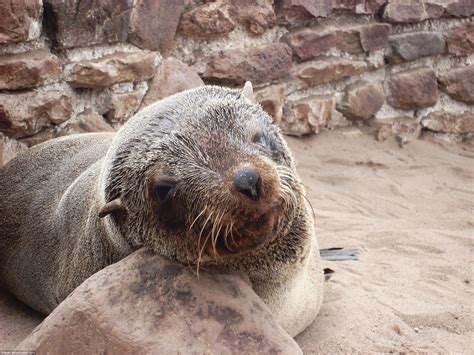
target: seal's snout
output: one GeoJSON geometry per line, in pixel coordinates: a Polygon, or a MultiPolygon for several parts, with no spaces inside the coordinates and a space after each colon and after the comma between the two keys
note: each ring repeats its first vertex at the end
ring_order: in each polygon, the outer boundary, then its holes
{"type": "Polygon", "coordinates": [[[261,178],[255,168],[251,167],[246,167],[239,170],[234,174],[233,181],[234,185],[238,192],[251,199],[255,201],[259,198],[260,192],[261,178]]]}

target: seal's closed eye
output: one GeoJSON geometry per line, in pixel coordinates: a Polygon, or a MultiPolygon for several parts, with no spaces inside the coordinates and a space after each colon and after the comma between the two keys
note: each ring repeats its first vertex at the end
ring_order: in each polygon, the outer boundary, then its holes
{"type": "Polygon", "coordinates": [[[176,182],[169,180],[162,180],[157,182],[156,182],[153,189],[155,197],[159,203],[163,203],[167,201],[174,193],[176,189],[176,182]]]}
{"type": "Polygon", "coordinates": [[[259,131],[256,133],[255,133],[252,139],[253,142],[265,148],[271,148],[271,145],[269,139],[263,132],[259,131]]]}

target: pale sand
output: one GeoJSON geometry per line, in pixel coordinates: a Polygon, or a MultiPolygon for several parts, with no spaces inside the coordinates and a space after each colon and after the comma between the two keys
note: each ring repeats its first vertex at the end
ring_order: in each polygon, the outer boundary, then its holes
{"type": "Polygon", "coordinates": [[[292,150],[299,163],[299,170],[316,213],[316,229],[321,248],[338,246],[355,247],[360,250],[359,261],[325,262],[324,266],[336,271],[327,285],[325,300],[319,317],[297,340],[306,354],[312,351],[327,353],[365,351],[375,352],[412,351],[471,353],[474,349],[473,318],[474,305],[472,268],[474,239],[474,151],[460,146],[445,146],[421,140],[409,143],[402,149],[392,140],[380,143],[367,136],[358,135],[354,128],[344,132],[328,132],[305,140],[289,139],[292,150]]]}
{"type": "MultiPolygon", "coordinates": [[[[324,303],[319,318],[297,340],[305,353],[413,351],[469,353],[474,349],[473,318],[474,303],[472,266],[474,243],[474,151],[467,146],[443,145],[422,140],[410,142],[401,150],[393,139],[382,143],[352,127],[302,139],[288,138],[316,215],[316,228],[321,248],[339,246],[359,248],[359,261],[324,262],[324,266],[336,271],[327,285],[324,303]]],[[[0,349],[12,349],[39,323],[40,317],[29,314],[13,300],[0,294],[0,349]]]]}

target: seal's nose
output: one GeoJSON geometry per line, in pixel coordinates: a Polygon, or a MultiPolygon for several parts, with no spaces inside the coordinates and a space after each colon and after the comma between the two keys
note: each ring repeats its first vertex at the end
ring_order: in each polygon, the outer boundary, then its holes
{"type": "Polygon", "coordinates": [[[251,167],[245,167],[245,168],[238,170],[234,175],[233,181],[235,186],[238,191],[253,200],[257,200],[259,196],[258,186],[260,177],[255,168],[251,167]]]}

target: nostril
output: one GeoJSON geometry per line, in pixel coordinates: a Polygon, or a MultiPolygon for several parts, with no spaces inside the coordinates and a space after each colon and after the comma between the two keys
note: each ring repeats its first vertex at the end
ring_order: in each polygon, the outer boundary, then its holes
{"type": "Polygon", "coordinates": [[[237,190],[241,193],[253,200],[257,200],[259,196],[258,186],[260,178],[259,174],[257,172],[254,168],[250,167],[246,167],[237,171],[234,175],[234,184],[237,190]]]}

